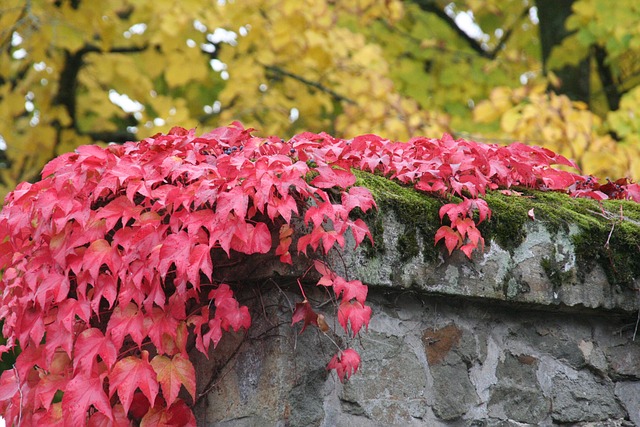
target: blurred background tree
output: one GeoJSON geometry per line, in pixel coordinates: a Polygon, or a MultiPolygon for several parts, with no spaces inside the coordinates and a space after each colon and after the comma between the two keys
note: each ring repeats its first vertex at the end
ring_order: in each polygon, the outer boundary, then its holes
{"type": "Polygon", "coordinates": [[[586,174],[640,179],[640,4],[635,0],[619,0],[614,7],[606,0],[477,0],[455,1],[425,0],[404,1],[390,0],[225,0],[4,0],[0,6],[0,198],[22,181],[36,179],[43,165],[52,158],[81,144],[133,141],[176,126],[197,127],[200,132],[238,120],[265,133],[287,137],[304,130],[328,132],[343,137],[372,132],[391,139],[405,140],[416,135],[439,137],[446,131],[457,137],[504,144],[517,140],[550,148],[576,160],[586,174]]]}

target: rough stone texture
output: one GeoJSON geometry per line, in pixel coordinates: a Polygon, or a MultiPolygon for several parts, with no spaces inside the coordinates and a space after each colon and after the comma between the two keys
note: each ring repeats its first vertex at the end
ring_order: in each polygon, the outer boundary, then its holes
{"type": "MultiPolygon", "coordinates": [[[[346,271],[367,283],[378,286],[420,289],[425,292],[457,296],[478,297],[506,301],[545,305],[613,309],[631,312],[640,309],[640,300],[635,290],[609,284],[606,274],[599,264],[593,263],[586,275],[577,261],[573,239],[580,231],[575,225],[552,233],[540,222],[530,222],[524,226],[527,237],[521,245],[510,251],[503,249],[496,243],[489,243],[483,253],[474,252],[474,260],[468,260],[459,250],[448,257],[443,256],[437,262],[427,261],[419,254],[407,259],[398,251],[387,250],[373,255],[363,249],[348,252],[346,258],[346,271]]],[[[403,227],[391,211],[384,217],[383,238],[385,242],[397,240],[403,227]]],[[[420,245],[431,244],[423,242],[418,239],[420,245]]]]}
{"type": "Polygon", "coordinates": [[[526,423],[537,424],[547,416],[550,408],[550,399],[545,397],[540,386],[537,381],[536,374],[538,367],[538,359],[533,356],[523,354],[518,356],[508,353],[498,365],[496,370],[497,382],[492,388],[491,396],[488,403],[488,410],[491,417],[513,420],[526,423]]]}
{"type": "MultiPolygon", "coordinates": [[[[351,343],[362,356],[361,370],[343,385],[324,368],[336,347],[314,328],[300,335],[289,325],[290,313],[275,307],[297,297],[281,290],[264,288],[254,314],[257,328],[243,341],[239,335],[226,335],[208,363],[198,363],[198,378],[213,378],[210,389],[198,406],[199,425],[244,427],[253,426],[539,426],[563,424],[582,426],[632,426],[640,420],[640,381],[635,377],[619,375],[613,366],[623,366],[640,353],[640,345],[627,345],[628,354],[620,351],[620,340],[631,340],[633,331],[626,328],[631,319],[618,316],[577,316],[571,313],[557,313],[487,304],[481,301],[435,296],[426,297],[410,292],[370,291],[370,302],[375,314],[366,333],[351,343]]],[[[311,299],[322,298],[319,291],[310,288],[311,299]]],[[[344,337],[330,335],[340,346],[344,337]]]]}
{"type": "MultiPolygon", "coordinates": [[[[248,334],[227,334],[209,358],[197,358],[198,394],[196,413],[199,425],[240,427],[259,426],[351,426],[355,427],[400,426],[504,427],[566,425],[588,427],[640,426],[640,339],[633,341],[639,303],[640,279],[634,278],[631,286],[611,285],[604,267],[594,261],[585,267],[576,254],[576,237],[581,232],[577,226],[550,228],[540,221],[526,223],[517,244],[506,249],[489,240],[485,251],[468,260],[461,253],[433,258],[424,255],[434,244],[398,221],[393,212],[386,212],[379,229],[384,243],[373,249],[362,246],[334,259],[333,268],[370,285],[369,300],[374,313],[368,331],[351,340],[341,333],[331,304],[321,305],[333,331],[326,336],[313,327],[298,336],[299,327],[290,327],[292,305],[300,300],[299,293],[287,286],[304,272],[296,268],[263,262],[264,258],[253,257],[233,276],[259,284],[243,297],[252,310],[253,325],[248,334]],[[361,370],[343,385],[324,368],[337,349],[349,343],[362,356],[361,370]]],[[[315,308],[326,302],[326,294],[312,284],[305,291],[315,308]]]]}
{"type": "Polygon", "coordinates": [[[605,419],[617,419],[628,416],[615,397],[614,390],[614,384],[606,379],[601,381],[591,376],[586,372],[576,372],[568,375],[559,374],[554,377],[551,397],[553,402],[553,408],[552,417],[554,421],[564,423],[586,421],[599,421],[605,419]]]}

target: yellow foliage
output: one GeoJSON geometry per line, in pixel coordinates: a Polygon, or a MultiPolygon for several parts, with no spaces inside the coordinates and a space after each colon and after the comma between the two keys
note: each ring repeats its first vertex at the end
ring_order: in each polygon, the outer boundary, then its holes
{"type": "MultiPolygon", "coordinates": [[[[625,144],[619,144],[608,134],[601,118],[589,111],[584,103],[572,101],[567,96],[544,92],[544,86],[529,87],[527,91],[512,91],[507,88],[495,88],[489,99],[479,103],[473,117],[479,122],[489,122],[500,118],[500,132],[497,137],[518,140],[528,144],[544,146],[573,160],[586,173],[601,177],[613,177],[628,176],[636,179],[640,178],[640,141],[630,141],[625,144]]],[[[637,105],[629,99],[628,106],[637,105]]]]}
{"type": "MultiPolygon", "coordinates": [[[[0,170],[0,198],[20,181],[35,178],[46,161],[83,143],[142,138],[178,125],[204,131],[238,120],[265,133],[286,137],[303,130],[326,131],[342,137],[370,132],[401,141],[417,135],[439,137],[444,132],[482,132],[482,136],[522,140],[556,149],[577,160],[588,173],[615,175],[626,173],[638,178],[639,126],[634,114],[640,107],[640,93],[631,90],[624,98],[619,111],[608,115],[606,123],[577,103],[546,93],[546,79],[540,73],[538,29],[525,14],[527,5],[520,0],[471,0],[460,2],[435,1],[437,7],[453,7],[454,13],[470,10],[485,33],[481,46],[495,56],[480,55],[441,18],[421,10],[417,2],[394,0],[261,0],[231,1],[191,0],[114,0],[73,2],[44,0],[4,0],[0,5],[0,136],[6,143],[11,167],[0,170]],[[500,46],[500,34],[513,30],[509,43],[500,46]],[[624,140],[618,145],[604,132],[612,130],[624,140]],[[528,84],[519,83],[526,74],[528,84]]],[[[551,62],[566,63],[580,60],[589,50],[583,40],[596,40],[618,55],[640,47],[637,13],[624,16],[613,8],[603,10],[606,0],[576,0],[569,23],[577,32],[558,48],[551,62]],[[625,24],[613,29],[610,24],[617,20],[625,24]]],[[[623,0],[626,10],[634,0],[623,0]]]]}

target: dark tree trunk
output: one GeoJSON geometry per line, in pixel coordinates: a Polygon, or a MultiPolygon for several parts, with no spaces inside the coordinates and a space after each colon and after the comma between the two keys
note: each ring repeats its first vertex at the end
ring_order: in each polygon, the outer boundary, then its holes
{"type": "Polygon", "coordinates": [[[575,66],[566,66],[560,69],[548,70],[548,62],[552,49],[571,33],[565,27],[565,21],[572,12],[571,7],[575,0],[535,0],[538,11],[540,38],[542,50],[542,61],[545,74],[552,70],[559,77],[561,84],[554,92],[566,95],[573,100],[582,101],[589,104],[590,98],[590,61],[589,56],[575,66]]]}

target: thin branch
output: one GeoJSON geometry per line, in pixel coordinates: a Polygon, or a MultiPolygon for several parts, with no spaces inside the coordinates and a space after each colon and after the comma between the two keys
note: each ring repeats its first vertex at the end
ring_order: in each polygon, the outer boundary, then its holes
{"type": "Polygon", "coordinates": [[[438,7],[433,0],[414,0],[413,2],[419,6],[421,10],[434,14],[441,19],[451,28],[456,32],[456,34],[466,41],[470,48],[476,52],[481,56],[489,59],[493,59],[490,52],[486,51],[478,41],[470,36],[458,26],[453,18],[446,14],[446,12],[438,7]]]}
{"type": "Polygon", "coordinates": [[[503,49],[505,45],[512,35],[514,31],[517,27],[519,22],[523,19],[529,15],[530,8],[526,7],[523,10],[520,16],[516,20],[513,24],[503,35],[496,46],[491,52],[492,59],[495,59],[498,53],[503,49]]]}
{"type": "Polygon", "coordinates": [[[357,105],[355,101],[338,93],[327,87],[317,82],[309,80],[303,77],[285,70],[277,66],[265,65],[266,70],[279,75],[288,77],[303,83],[307,85],[317,89],[330,95],[338,101],[343,101],[350,104],[357,105]]]}
{"type": "MultiPolygon", "coordinates": [[[[18,17],[13,25],[9,28],[3,30],[0,36],[4,37],[7,33],[7,40],[0,40],[0,50],[7,42],[7,49],[10,49],[13,34],[22,23],[27,17],[31,16],[31,0],[27,0],[22,8],[18,17]]],[[[6,14],[6,8],[5,11],[6,14]]]]}
{"type": "Polygon", "coordinates": [[[419,6],[421,10],[432,13],[439,17],[451,28],[456,32],[456,34],[466,41],[470,48],[482,57],[492,60],[495,59],[512,35],[520,20],[527,16],[529,12],[529,7],[525,8],[518,18],[509,29],[505,31],[503,35],[499,40],[496,46],[490,51],[486,50],[479,41],[471,37],[461,28],[457,24],[454,19],[443,10],[439,8],[433,0],[414,0],[413,2],[419,6]]]}
{"type": "Polygon", "coordinates": [[[610,110],[617,110],[619,106],[621,95],[616,84],[610,67],[605,63],[607,56],[606,50],[602,46],[594,45],[594,54],[596,61],[598,73],[602,86],[604,92],[606,96],[608,105],[610,110]]]}

